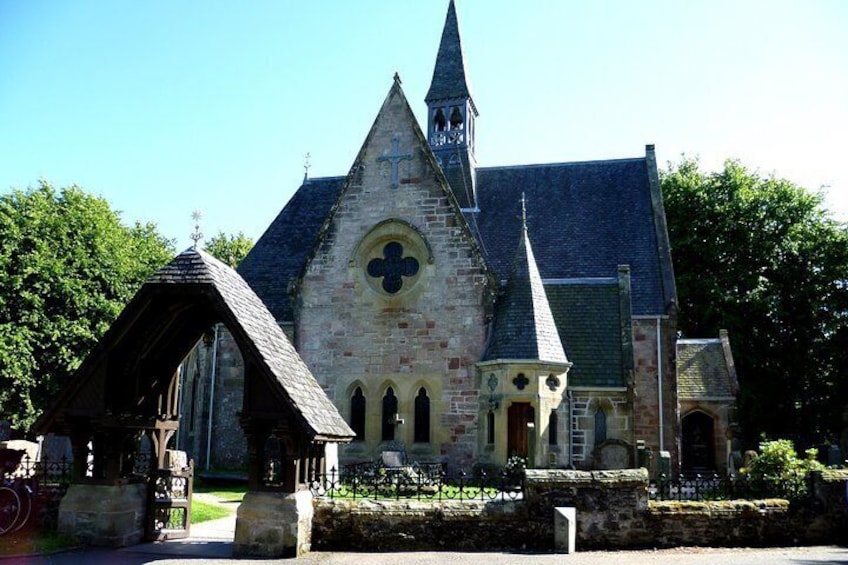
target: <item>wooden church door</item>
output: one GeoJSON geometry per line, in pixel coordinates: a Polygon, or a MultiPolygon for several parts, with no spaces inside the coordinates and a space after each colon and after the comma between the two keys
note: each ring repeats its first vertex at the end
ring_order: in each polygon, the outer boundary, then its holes
{"type": "Polygon", "coordinates": [[[714,422],[710,416],[700,411],[695,411],[682,418],[682,465],[684,471],[715,471],[715,453],[714,422]]]}
{"type": "Polygon", "coordinates": [[[530,403],[524,402],[517,402],[510,405],[508,412],[508,433],[507,456],[511,457],[515,455],[527,458],[530,454],[530,424],[535,425],[535,412],[533,407],[530,403]]]}

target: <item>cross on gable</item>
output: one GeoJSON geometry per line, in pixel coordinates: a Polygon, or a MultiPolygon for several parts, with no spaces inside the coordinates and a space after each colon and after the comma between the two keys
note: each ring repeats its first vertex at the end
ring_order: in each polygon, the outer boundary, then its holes
{"type": "Polygon", "coordinates": [[[376,158],[378,162],[386,161],[390,161],[391,165],[391,187],[396,189],[399,185],[399,163],[403,160],[412,160],[413,156],[411,153],[401,154],[399,146],[400,142],[399,136],[395,135],[392,140],[392,152],[387,155],[383,155],[376,158]]]}
{"type": "Polygon", "coordinates": [[[390,242],[384,248],[383,252],[384,258],[375,258],[368,263],[367,270],[368,275],[375,278],[382,277],[382,287],[388,294],[395,294],[401,289],[403,282],[402,277],[411,277],[418,273],[419,267],[418,261],[413,257],[403,257],[403,246],[397,242],[390,242]]]}

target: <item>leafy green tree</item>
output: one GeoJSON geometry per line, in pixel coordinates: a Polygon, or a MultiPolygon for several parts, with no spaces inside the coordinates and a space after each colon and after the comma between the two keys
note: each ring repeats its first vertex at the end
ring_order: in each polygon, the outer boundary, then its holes
{"type": "Polygon", "coordinates": [[[146,278],[173,256],[173,244],[157,233],[154,225],[137,223],[129,228],[122,224],[118,213],[112,210],[104,199],[89,195],[76,186],[56,190],[44,180],[28,191],[15,190],[0,197],[0,414],[12,420],[14,427],[25,430],[52,401],[59,390],[146,278]]]}
{"type": "Polygon", "coordinates": [[[839,438],[848,393],[848,226],[833,220],[822,205],[822,197],[785,180],[757,175],[736,161],[727,161],[722,171],[711,173],[700,171],[698,161],[685,158],[676,167],[670,165],[662,180],[679,300],[679,329],[683,335],[695,337],[715,336],[721,327],[729,330],[740,381],[742,429],[751,445],[763,432],[770,437],[792,437],[806,445],[839,438]]]}
{"type": "Polygon", "coordinates": [[[220,230],[217,235],[213,236],[208,242],[205,249],[208,253],[235,269],[241,261],[253,247],[253,241],[241,232],[236,235],[228,235],[220,230]]]}

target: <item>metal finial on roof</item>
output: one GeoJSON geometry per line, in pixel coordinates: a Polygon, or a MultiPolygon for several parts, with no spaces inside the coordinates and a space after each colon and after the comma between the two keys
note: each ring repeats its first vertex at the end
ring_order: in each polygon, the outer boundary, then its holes
{"type": "Polygon", "coordinates": [[[200,230],[200,221],[202,218],[202,213],[198,210],[193,211],[191,216],[195,223],[194,228],[194,232],[190,236],[194,243],[192,247],[193,249],[197,249],[198,242],[204,237],[200,230]]]}
{"type": "Polygon", "coordinates": [[[304,177],[303,182],[305,183],[308,179],[308,174],[311,167],[311,153],[307,152],[304,157],[304,177]]]}
{"type": "Polygon", "coordinates": [[[399,84],[398,85],[402,84],[402,82],[400,76],[398,72],[395,72],[394,75],[393,79],[395,83],[399,84]]]}
{"type": "Polygon", "coordinates": [[[527,222],[526,203],[526,199],[525,194],[526,193],[522,192],[521,199],[521,210],[522,230],[527,231],[527,222]]]}

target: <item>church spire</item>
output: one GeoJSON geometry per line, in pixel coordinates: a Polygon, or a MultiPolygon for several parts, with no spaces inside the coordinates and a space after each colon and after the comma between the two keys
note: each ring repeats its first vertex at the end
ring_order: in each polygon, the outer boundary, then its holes
{"type": "Polygon", "coordinates": [[[430,87],[425,100],[428,106],[428,141],[462,209],[473,210],[477,208],[474,146],[475,120],[478,115],[467,77],[454,0],[450,0],[430,87]]]}
{"type": "Polygon", "coordinates": [[[454,0],[450,1],[430,87],[424,101],[429,104],[435,101],[448,100],[460,98],[472,98],[467,78],[454,0]]]}
{"type": "Polygon", "coordinates": [[[483,361],[492,361],[500,359],[519,360],[531,360],[552,363],[569,363],[553,317],[552,311],[546,294],[527,231],[525,200],[522,194],[522,227],[518,246],[509,280],[497,308],[492,342],[484,357],[483,361]]]}

